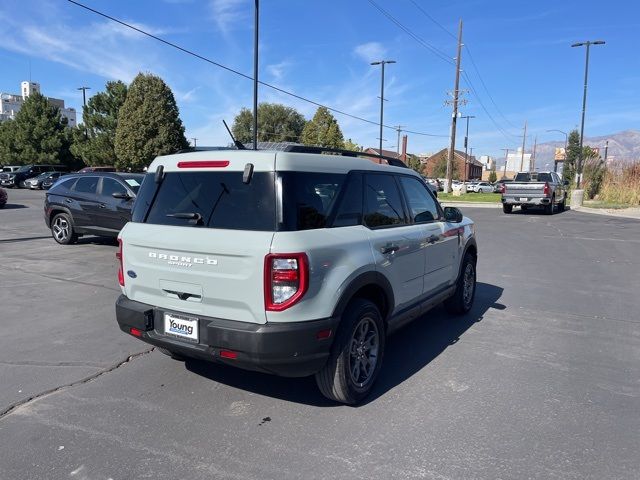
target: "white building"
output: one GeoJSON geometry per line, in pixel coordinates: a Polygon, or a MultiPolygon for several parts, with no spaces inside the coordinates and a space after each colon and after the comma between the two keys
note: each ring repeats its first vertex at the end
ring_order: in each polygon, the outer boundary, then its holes
{"type": "MultiPolygon", "coordinates": [[[[40,83],[23,81],[21,84],[21,94],[0,93],[0,121],[15,119],[15,116],[21,108],[23,103],[30,94],[35,93],[40,93],[40,83]]],[[[65,108],[64,100],[47,97],[48,101],[53,105],[59,108],[62,117],[66,119],[70,127],[75,127],[77,123],[76,118],[76,112],[74,108],[65,108]]]]}
{"type": "Polygon", "coordinates": [[[483,165],[483,169],[486,171],[492,171],[496,169],[496,163],[493,157],[486,155],[482,155],[479,160],[483,165]]]}
{"type": "Polygon", "coordinates": [[[531,160],[532,154],[526,153],[522,154],[522,149],[520,146],[515,153],[509,153],[507,159],[507,166],[506,170],[510,172],[531,171],[531,160]]]}

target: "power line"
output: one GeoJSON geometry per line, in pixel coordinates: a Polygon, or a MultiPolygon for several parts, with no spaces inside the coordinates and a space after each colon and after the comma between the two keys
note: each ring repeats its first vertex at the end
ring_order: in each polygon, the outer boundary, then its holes
{"type": "Polygon", "coordinates": [[[371,5],[379,11],[393,23],[406,33],[422,46],[430,51],[444,61],[454,66],[453,60],[444,52],[430,44],[414,33],[407,27],[394,17],[390,13],[384,9],[373,0],[368,0],[371,5]]]}
{"type": "Polygon", "coordinates": [[[475,62],[468,46],[465,44],[465,48],[471,61],[473,67],[483,87],[489,98],[496,110],[505,121],[514,128],[519,128],[508,120],[497,105],[489,91],[475,62]]]}
{"type": "Polygon", "coordinates": [[[410,0],[416,8],[420,11],[430,20],[448,35],[455,40],[457,40],[457,37],[453,33],[448,30],[440,23],[425,10],[414,0],[410,0]]]}
{"type": "Polygon", "coordinates": [[[481,107],[486,114],[494,125],[503,135],[507,140],[512,141],[509,137],[519,138],[520,136],[512,134],[507,131],[501,127],[487,109],[482,101],[469,77],[465,71],[463,71],[462,74],[469,88],[476,98],[481,107]]]}
{"type": "MultiPolygon", "coordinates": [[[[144,35],[199,59],[230,72],[249,80],[253,81],[253,77],[196,53],[135,26],[92,8],[74,0],[67,0],[68,2],[109,20],[110,20],[144,35]]],[[[379,122],[369,120],[317,102],[263,81],[257,81],[261,85],[270,88],[278,92],[309,103],[319,107],[323,107],[335,113],[373,125],[379,126],[379,122]]],[[[422,135],[431,136],[446,137],[446,135],[440,135],[421,133],[422,135]]],[[[395,130],[395,127],[388,125],[383,125],[384,128],[395,130]]]]}

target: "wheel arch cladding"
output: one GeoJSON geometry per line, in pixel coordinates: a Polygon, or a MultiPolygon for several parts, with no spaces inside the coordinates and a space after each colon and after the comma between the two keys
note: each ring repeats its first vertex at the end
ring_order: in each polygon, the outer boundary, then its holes
{"type": "Polygon", "coordinates": [[[353,299],[360,298],[370,301],[378,308],[382,317],[385,322],[394,305],[394,297],[392,288],[387,278],[377,272],[367,272],[355,278],[344,291],[333,312],[333,317],[341,317],[346,308],[353,299]]]}

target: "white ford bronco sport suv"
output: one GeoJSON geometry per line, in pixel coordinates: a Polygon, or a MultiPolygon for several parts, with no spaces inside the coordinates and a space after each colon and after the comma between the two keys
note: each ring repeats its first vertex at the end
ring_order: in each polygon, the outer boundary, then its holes
{"type": "Polygon", "coordinates": [[[471,309],[475,294],[477,249],[474,224],[453,207],[442,209],[421,177],[411,169],[375,163],[367,159],[348,156],[303,153],[299,151],[227,150],[191,152],[158,157],[150,166],[138,194],[131,220],[119,234],[119,281],[122,291],[115,308],[120,329],[177,358],[191,357],[284,376],[296,377],[314,375],[321,393],[335,401],[353,404],[363,399],[371,389],[380,370],[388,334],[443,302],[450,312],[462,315],[471,309]]]}

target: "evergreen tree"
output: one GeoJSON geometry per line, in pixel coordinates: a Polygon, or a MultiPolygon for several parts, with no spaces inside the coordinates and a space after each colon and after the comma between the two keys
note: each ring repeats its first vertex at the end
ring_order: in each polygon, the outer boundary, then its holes
{"type": "Polygon", "coordinates": [[[491,183],[495,183],[497,180],[497,174],[495,170],[492,170],[489,175],[488,180],[491,183]]]}
{"type": "MultiPolygon", "coordinates": [[[[300,137],[306,122],[304,116],[292,108],[281,104],[261,103],[258,106],[258,141],[263,142],[299,142],[300,137]]],[[[232,127],[232,131],[235,138],[242,143],[253,143],[253,138],[252,132],[253,126],[253,115],[252,111],[243,107],[235,118],[232,127]]]]}
{"type": "Polygon", "coordinates": [[[576,130],[572,130],[569,135],[567,145],[566,158],[564,162],[562,175],[564,180],[568,180],[571,184],[574,182],[580,149],[580,133],[576,130]]]}
{"type": "Polygon", "coordinates": [[[160,77],[150,74],[139,73],[134,79],[130,86],[124,102],[118,113],[115,140],[116,166],[120,169],[138,171],[148,166],[156,156],[174,153],[189,146],[184,134],[184,127],[179,117],[179,111],[172,91],[160,77]]]}
{"type": "Polygon", "coordinates": [[[344,138],[336,119],[326,107],[319,107],[316,112],[313,118],[306,124],[302,133],[302,143],[306,145],[312,145],[331,148],[336,148],[340,149],[344,147],[344,138]]]}
{"type": "Polygon", "coordinates": [[[0,165],[17,164],[17,155],[15,150],[14,133],[14,121],[8,120],[0,123],[0,165]]]}
{"type": "Polygon", "coordinates": [[[127,87],[123,81],[111,81],[106,84],[105,91],[92,96],[83,109],[83,124],[80,128],[80,135],[74,135],[72,150],[75,156],[80,157],[86,165],[115,165],[117,157],[115,151],[115,138],[119,111],[126,99],[127,87]]]}
{"type": "Polygon", "coordinates": [[[346,150],[355,151],[361,151],[363,150],[361,146],[354,142],[349,137],[344,143],[344,147],[342,147],[346,150]]]}
{"type": "Polygon", "coordinates": [[[44,163],[69,163],[72,158],[69,152],[69,132],[67,132],[66,122],[62,122],[59,109],[50,103],[47,98],[38,93],[34,93],[26,98],[20,110],[16,115],[15,119],[2,128],[4,135],[9,134],[11,138],[2,141],[3,157],[7,155],[10,162],[17,164],[44,163]],[[7,142],[9,146],[7,153],[6,148],[7,142]]]}

